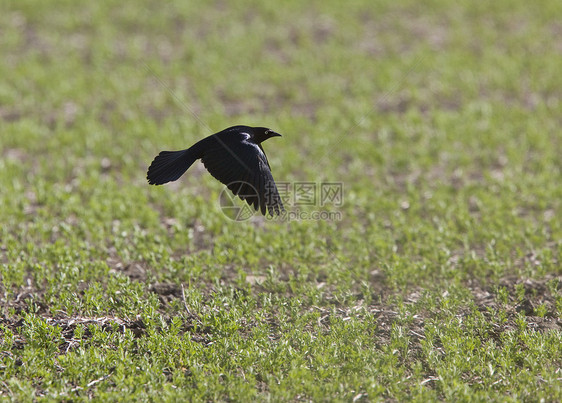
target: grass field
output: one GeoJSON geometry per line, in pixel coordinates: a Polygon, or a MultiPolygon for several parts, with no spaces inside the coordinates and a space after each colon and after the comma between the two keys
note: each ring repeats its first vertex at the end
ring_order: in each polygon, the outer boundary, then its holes
{"type": "Polygon", "coordinates": [[[0,398],[15,401],[49,400],[342,401],[562,401],[562,132],[562,1],[469,1],[245,1],[54,1],[6,0],[0,6],[0,398]],[[264,143],[276,181],[294,187],[303,182],[342,184],[343,205],[286,203],[290,211],[331,213],[328,219],[267,220],[259,215],[239,223],[223,215],[218,200],[223,187],[198,162],[178,182],[157,188],[146,184],[146,168],[161,149],[183,149],[213,132],[237,124],[271,127],[284,135],[264,143]]]}

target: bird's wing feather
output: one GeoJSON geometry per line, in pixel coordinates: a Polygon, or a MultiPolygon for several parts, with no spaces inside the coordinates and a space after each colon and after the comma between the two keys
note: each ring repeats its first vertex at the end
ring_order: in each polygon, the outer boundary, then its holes
{"type": "Polygon", "coordinates": [[[272,175],[267,159],[262,148],[250,143],[243,142],[228,150],[224,144],[217,144],[207,149],[202,157],[202,161],[211,175],[224,184],[235,194],[265,215],[267,210],[270,215],[279,215],[284,208],[272,175]]]}
{"type": "Polygon", "coordinates": [[[263,154],[264,158],[268,168],[271,169],[268,161],[267,156],[265,153],[265,151],[261,145],[262,144],[258,144],[259,149],[260,149],[263,154]]]}

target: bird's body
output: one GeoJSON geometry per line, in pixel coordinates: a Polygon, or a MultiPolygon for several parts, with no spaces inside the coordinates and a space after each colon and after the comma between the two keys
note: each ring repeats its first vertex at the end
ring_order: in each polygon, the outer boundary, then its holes
{"type": "Polygon", "coordinates": [[[213,177],[225,184],[231,191],[263,214],[268,211],[270,215],[280,214],[284,209],[281,199],[271,173],[269,164],[261,143],[269,138],[281,135],[264,127],[233,126],[212,135],[201,140],[188,149],[177,151],[163,151],[154,159],[147,172],[147,179],[150,184],[158,185],[177,180],[197,159],[201,159],[204,165],[213,177]]]}

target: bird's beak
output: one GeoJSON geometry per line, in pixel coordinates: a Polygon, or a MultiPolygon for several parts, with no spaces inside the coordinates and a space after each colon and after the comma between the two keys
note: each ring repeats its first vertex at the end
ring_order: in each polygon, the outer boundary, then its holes
{"type": "Polygon", "coordinates": [[[281,137],[282,135],[278,133],[271,130],[269,130],[265,133],[271,137],[277,137],[277,136],[281,137]]]}

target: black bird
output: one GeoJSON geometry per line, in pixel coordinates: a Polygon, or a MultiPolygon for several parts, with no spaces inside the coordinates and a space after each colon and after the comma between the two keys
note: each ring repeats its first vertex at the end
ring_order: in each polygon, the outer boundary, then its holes
{"type": "Polygon", "coordinates": [[[201,159],[204,165],[211,175],[224,184],[235,194],[265,215],[267,210],[270,215],[280,215],[284,208],[271,172],[269,164],[261,143],[269,138],[282,135],[267,128],[261,127],[253,127],[238,125],[223,130],[201,140],[188,149],[177,151],[163,151],[152,161],[147,173],[147,179],[150,184],[158,185],[177,180],[197,159],[201,159]]]}

